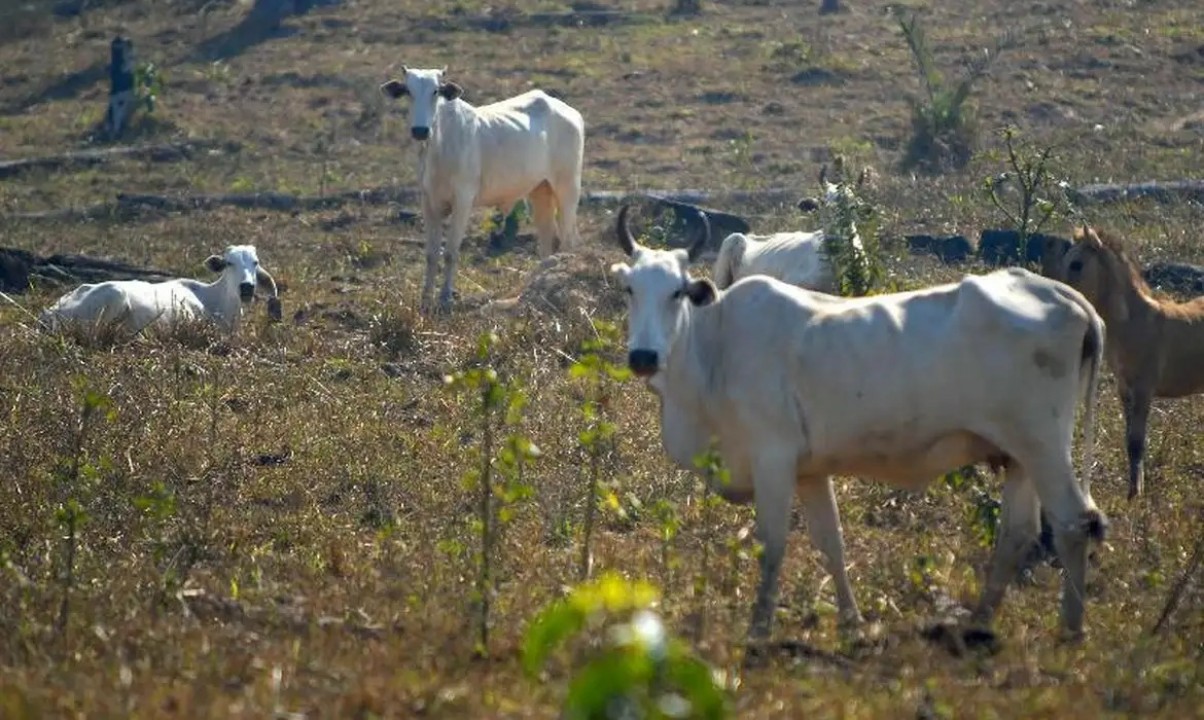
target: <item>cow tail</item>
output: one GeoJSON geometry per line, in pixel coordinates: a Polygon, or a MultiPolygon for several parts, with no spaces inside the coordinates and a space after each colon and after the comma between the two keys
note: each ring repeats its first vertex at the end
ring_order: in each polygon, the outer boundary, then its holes
{"type": "Polygon", "coordinates": [[[1083,342],[1080,375],[1083,388],[1084,413],[1083,418],[1083,452],[1080,484],[1085,495],[1090,498],[1090,479],[1094,464],[1095,436],[1095,417],[1098,398],[1099,380],[1104,360],[1104,348],[1106,337],[1106,328],[1098,313],[1088,306],[1089,324],[1083,342]]]}

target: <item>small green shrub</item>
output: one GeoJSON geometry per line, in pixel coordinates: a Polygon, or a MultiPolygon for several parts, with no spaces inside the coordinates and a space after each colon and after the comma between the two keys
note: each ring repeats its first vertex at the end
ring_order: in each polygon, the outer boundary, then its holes
{"type": "Polygon", "coordinates": [[[464,478],[465,486],[478,492],[479,502],[473,528],[480,541],[477,557],[477,581],[474,596],[479,612],[477,618],[478,639],[475,650],[481,657],[488,654],[491,599],[495,593],[492,558],[500,526],[512,519],[514,504],[533,496],[533,487],[526,482],[524,471],[526,463],[541,456],[541,451],[520,432],[527,398],[516,383],[503,381],[491,364],[491,351],[498,341],[497,335],[487,332],[478,339],[476,366],[444,377],[445,386],[455,392],[476,397],[473,412],[478,423],[482,439],[479,454],[480,466],[469,471],[464,478]],[[498,446],[497,435],[509,428],[510,432],[498,446]]]}
{"type": "Polygon", "coordinates": [[[679,718],[719,719],[729,716],[728,699],[708,666],[683,642],[671,636],[654,610],[661,596],[655,587],[644,581],[629,581],[609,572],[594,581],[580,584],[566,598],[552,603],[535,618],[525,634],[522,661],[527,674],[536,675],[560,647],[577,636],[604,637],[601,647],[592,651],[570,681],[562,717],[572,720],[623,717],[656,719],[679,718]]]}
{"type": "Polygon", "coordinates": [[[843,296],[864,296],[880,288],[886,273],[878,237],[878,210],[859,193],[870,171],[864,168],[855,184],[847,181],[842,158],[837,157],[835,181],[836,191],[831,197],[826,197],[827,172],[825,167],[820,176],[820,198],[819,208],[821,227],[824,233],[823,252],[832,268],[838,293],[843,296]],[[860,248],[852,241],[855,235],[860,238],[860,248]]]}
{"type": "Polygon", "coordinates": [[[1073,210],[1067,191],[1069,184],[1055,175],[1054,168],[1059,164],[1055,146],[1038,147],[1035,143],[1021,139],[1021,132],[1013,126],[1007,126],[998,132],[1004,148],[990,151],[986,158],[1006,163],[1006,169],[998,175],[985,177],[981,186],[982,192],[992,205],[1017,232],[1016,257],[1024,258],[1029,236],[1038,233],[1050,220],[1070,214],[1073,210]]]}
{"type": "Polygon", "coordinates": [[[584,397],[580,406],[581,417],[585,427],[578,435],[579,444],[587,458],[588,485],[583,524],[582,552],[578,576],[583,580],[589,578],[592,568],[592,554],[591,545],[597,506],[602,486],[601,469],[602,459],[613,451],[617,427],[609,418],[607,409],[613,392],[619,383],[631,376],[626,367],[613,363],[606,356],[620,345],[621,332],[616,324],[598,320],[590,320],[596,332],[595,338],[583,342],[583,355],[568,368],[570,377],[584,384],[584,397]]]}
{"type": "Polygon", "coordinates": [[[913,12],[910,17],[896,16],[923,88],[922,96],[910,98],[912,114],[912,131],[902,163],[905,170],[918,169],[930,172],[940,172],[948,167],[961,168],[971,159],[977,139],[977,109],[973,101],[972,93],[976,83],[985,76],[993,62],[1011,40],[1006,34],[993,49],[986,49],[983,54],[967,61],[964,73],[956,83],[949,83],[935,66],[933,54],[917,15],[913,12]]]}

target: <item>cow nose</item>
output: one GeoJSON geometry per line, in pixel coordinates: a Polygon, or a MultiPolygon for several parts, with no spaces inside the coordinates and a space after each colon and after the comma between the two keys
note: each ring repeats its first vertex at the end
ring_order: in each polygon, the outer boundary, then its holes
{"type": "Polygon", "coordinates": [[[428,139],[430,134],[430,129],[427,127],[412,127],[411,132],[413,139],[420,141],[424,141],[428,139]]]}
{"type": "Polygon", "coordinates": [[[628,361],[629,368],[638,376],[650,376],[656,373],[659,368],[659,360],[657,352],[650,350],[639,349],[630,351],[628,361]]]}
{"type": "Polygon", "coordinates": [[[254,283],[240,283],[239,290],[240,299],[245,302],[253,299],[254,295],[255,287],[254,283]]]}

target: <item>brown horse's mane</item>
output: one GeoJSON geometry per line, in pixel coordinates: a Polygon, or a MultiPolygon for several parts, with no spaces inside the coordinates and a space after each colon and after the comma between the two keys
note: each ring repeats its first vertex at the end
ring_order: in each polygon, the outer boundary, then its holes
{"type": "MultiPolygon", "coordinates": [[[[1204,317],[1204,295],[1185,302],[1181,302],[1154,291],[1145,280],[1140,266],[1129,253],[1128,243],[1116,234],[1092,227],[1106,254],[1112,256],[1127,275],[1128,282],[1138,293],[1156,306],[1167,316],[1193,320],[1204,317]]],[[[1085,229],[1076,229],[1074,234],[1076,242],[1081,241],[1086,235],[1085,229]]],[[[1121,282],[1125,278],[1116,278],[1121,282]]]]}
{"type": "Polygon", "coordinates": [[[1101,242],[1105,250],[1117,260],[1127,273],[1129,282],[1137,291],[1151,299],[1155,299],[1155,294],[1146,281],[1140,266],[1132,257],[1129,252],[1128,244],[1123,238],[1108,231],[1097,228],[1092,228],[1101,242]]]}

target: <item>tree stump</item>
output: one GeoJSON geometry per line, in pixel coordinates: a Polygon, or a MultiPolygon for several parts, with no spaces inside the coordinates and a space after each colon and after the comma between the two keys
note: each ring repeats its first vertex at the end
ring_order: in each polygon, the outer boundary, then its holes
{"type": "Polygon", "coordinates": [[[105,119],[105,130],[110,139],[118,139],[126,128],[135,105],[134,90],[134,62],[132,42],[120,35],[115,37],[111,43],[110,86],[108,106],[105,119]]]}

